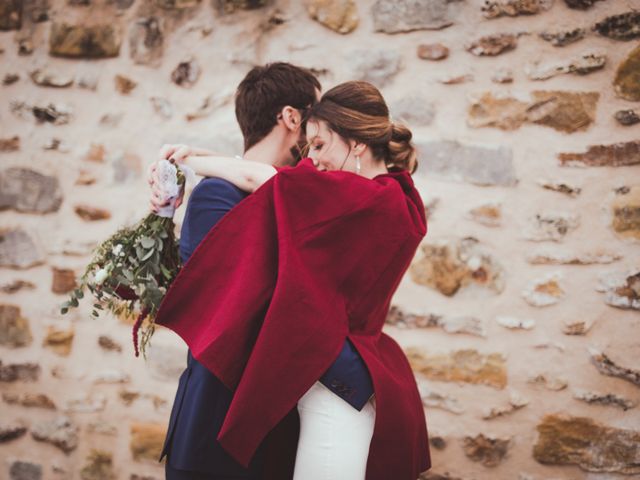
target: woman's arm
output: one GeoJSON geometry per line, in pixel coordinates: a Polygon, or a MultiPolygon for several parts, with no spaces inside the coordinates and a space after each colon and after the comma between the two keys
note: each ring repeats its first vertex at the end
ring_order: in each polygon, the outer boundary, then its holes
{"type": "Polygon", "coordinates": [[[217,177],[222,178],[232,183],[242,190],[253,192],[278,172],[273,166],[267,164],[230,157],[214,155],[200,155],[189,155],[181,162],[192,168],[198,175],[210,177],[217,177]]]}

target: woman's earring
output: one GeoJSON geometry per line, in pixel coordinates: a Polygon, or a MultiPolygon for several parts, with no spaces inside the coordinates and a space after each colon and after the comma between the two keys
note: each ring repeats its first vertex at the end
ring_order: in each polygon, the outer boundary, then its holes
{"type": "Polygon", "coordinates": [[[360,158],[357,154],[356,156],[356,173],[359,174],[360,174],[361,166],[360,162],[360,158]]]}

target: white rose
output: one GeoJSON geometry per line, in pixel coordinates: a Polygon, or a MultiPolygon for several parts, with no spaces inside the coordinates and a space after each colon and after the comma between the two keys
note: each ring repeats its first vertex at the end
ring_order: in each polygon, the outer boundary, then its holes
{"type": "Polygon", "coordinates": [[[99,269],[101,270],[97,271],[94,277],[94,283],[97,285],[101,285],[107,277],[108,273],[106,269],[99,269]]]}

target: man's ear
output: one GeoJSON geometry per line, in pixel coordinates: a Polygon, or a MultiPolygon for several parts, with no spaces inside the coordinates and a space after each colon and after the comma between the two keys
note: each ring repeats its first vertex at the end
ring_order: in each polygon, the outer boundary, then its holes
{"type": "Polygon", "coordinates": [[[279,115],[287,128],[292,131],[297,131],[301,127],[302,119],[301,115],[298,109],[294,108],[290,106],[284,106],[279,115]]]}

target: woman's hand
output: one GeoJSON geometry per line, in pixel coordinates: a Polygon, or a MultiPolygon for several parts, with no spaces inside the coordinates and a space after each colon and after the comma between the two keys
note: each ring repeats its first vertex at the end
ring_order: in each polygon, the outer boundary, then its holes
{"type": "MultiPolygon", "coordinates": [[[[151,210],[157,213],[158,209],[169,204],[169,200],[165,200],[163,192],[158,187],[157,170],[158,164],[160,160],[167,160],[173,163],[182,164],[189,155],[195,155],[195,149],[185,144],[164,144],[160,149],[158,155],[159,160],[148,166],[147,173],[147,180],[150,186],[151,190],[150,206],[151,210]]],[[[175,206],[176,210],[182,203],[185,191],[182,188],[180,196],[176,199],[175,206]]]]}
{"type": "Polygon", "coordinates": [[[179,164],[184,163],[188,156],[197,154],[195,149],[187,145],[183,144],[166,144],[161,147],[159,154],[159,160],[168,160],[179,164]]]}

